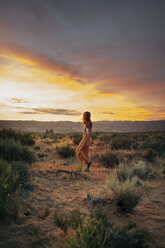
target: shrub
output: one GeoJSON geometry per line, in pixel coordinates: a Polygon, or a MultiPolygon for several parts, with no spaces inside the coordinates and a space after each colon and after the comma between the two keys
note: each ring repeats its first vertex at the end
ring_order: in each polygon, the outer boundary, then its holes
{"type": "Polygon", "coordinates": [[[27,145],[31,146],[35,144],[35,142],[30,133],[25,133],[23,134],[22,135],[22,136],[20,140],[20,141],[23,145],[27,145]]]}
{"type": "Polygon", "coordinates": [[[103,142],[109,143],[111,139],[111,134],[107,133],[105,133],[107,134],[103,133],[98,136],[100,141],[105,141],[103,142]]]}
{"type": "Polygon", "coordinates": [[[0,158],[1,158],[8,161],[8,162],[21,160],[23,161],[27,161],[31,163],[32,162],[35,160],[34,155],[34,154],[25,147],[19,142],[13,141],[15,140],[4,139],[0,139],[0,158]]]}
{"type": "Polygon", "coordinates": [[[132,141],[129,137],[115,137],[117,138],[113,138],[111,143],[111,147],[113,150],[117,150],[121,149],[125,150],[129,150],[131,149],[132,141]]]}
{"type": "Polygon", "coordinates": [[[109,178],[106,178],[106,185],[107,183],[110,187],[112,191],[117,204],[122,210],[129,212],[139,204],[142,198],[142,194],[139,191],[138,192],[136,187],[137,177],[128,178],[124,181],[119,181],[116,171],[113,171],[109,178]]]}
{"type": "Polygon", "coordinates": [[[73,229],[77,229],[79,225],[81,225],[83,221],[84,215],[78,210],[80,209],[73,209],[70,213],[69,220],[70,218],[69,223],[69,224],[73,229]]]}
{"type": "Polygon", "coordinates": [[[76,133],[69,133],[68,137],[72,139],[73,138],[77,138],[82,139],[82,133],[78,132],[74,132],[76,133]]]}
{"type": "Polygon", "coordinates": [[[121,180],[125,181],[125,180],[134,176],[138,176],[141,179],[146,180],[144,179],[154,178],[158,176],[158,172],[157,168],[155,168],[150,164],[148,164],[144,161],[140,161],[142,160],[138,161],[134,164],[132,165],[128,165],[121,163],[120,163],[118,168],[115,169],[115,171],[117,174],[119,180],[121,181],[121,180]]]}
{"type": "Polygon", "coordinates": [[[75,156],[75,150],[69,146],[69,144],[59,147],[56,147],[57,153],[64,158],[67,158],[75,156]]]}
{"type": "Polygon", "coordinates": [[[8,207],[8,206],[12,204],[8,204],[9,199],[12,203],[14,201],[12,200],[11,199],[11,195],[16,189],[20,181],[20,177],[19,173],[15,167],[10,164],[6,161],[2,160],[0,160],[0,219],[2,219],[7,216],[9,212],[8,207]]]}
{"type": "Polygon", "coordinates": [[[134,166],[133,168],[134,172],[134,174],[138,176],[138,177],[142,179],[153,178],[156,176],[157,176],[157,171],[153,169],[154,168],[150,165],[147,165],[145,161],[138,161],[134,166]]]}
{"type": "Polygon", "coordinates": [[[20,193],[21,192],[17,191],[13,193],[9,198],[7,202],[7,215],[12,217],[15,221],[17,221],[19,214],[20,207],[21,203],[20,197],[20,193]]]}
{"type": "Polygon", "coordinates": [[[83,218],[83,220],[78,226],[73,235],[68,237],[66,240],[65,244],[65,248],[85,248],[83,247],[92,248],[107,248],[111,247],[116,248],[147,248],[145,233],[143,230],[138,228],[135,223],[131,222],[129,223],[125,226],[120,228],[118,227],[114,227],[114,224],[108,222],[108,220],[107,216],[103,217],[101,214],[101,218],[97,216],[97,217],[88,218],[88,219],[83,218]]]}
{"type": "Polygon", "coordinates": [[[118,159],[117,154],[109,151],[106,151],[106,152],[98,156],[98,161],[101,162],[104,167],[109,168],[113,168],[114,166],[119,164],[119,160],[118,159]]]}
{"type": "Polygon", "coordinates": [[[148,139],[146,139],[141,142],[140,148],[144,150],[147,150],[150,154],[149,159],[150,157],[150,155],[152,160],[151,162],[155,159],[154,158],[156,155],[161,157],[165,157],[165,141],[163,133],[162,134],[156,133],[151,133],[153,134],[149,134],[151,135],[146,138],[148,139]],[[151,155],[151,151],[152,149],[152,153],[153,157],[151,155]]]}
{"type": "Polygon", "coordinates": [[[98,131],[94,131],[96,132],[92,132],[92,139],[95,140],[99,138],[100,134],[98,131]]]}
{"type": "Polygon", "coordinates": [[[128,224],[121,228],[117,229],[115,229],[115,233],[113,236],[111,244],[111,247],[118,248],[147,248],[149,247],[146,242],[146,233],[144,230],[137,227],[136,223],[135,223],[131,221],[128,224]]]}
{"type": "Polygon", "coordinates": [[[54,216],[54,223],[61,229],[65,232],[67,232],[67,231],[69,227],[70,219],[68,214],[60,211],[59,210],[55,210],[54,213],[53,218],[54,216]]]}
{"type": "Polygon", "coordinates": [[[142,156],[143,158],[149,162],[153,162],[155,159],[157,155],[157,154],[154,150],[150,149],[147,149],[143,151],[142,156]]]}
{"type": "Polygon", "coordinates": [[[23,163],[19,161],[17,162],[12,162],[12,166],[19,174],[19,184],[21,184],[21,186],[23,189],[26,185],[28,178],[28,173],[29,165],[27,163],[23,163]]]}
{"type": "Polygon", "coordinates": [[[29,133],[18,132],[11,129],[2,129],[4,130],[0,131],[0,138],[13,140],[16,141],[20,141],[21,144],[26,145],[30,145],[30,146],[34,144],[35,142],[31,134],[29,133]]]}
{"type": "Polygon", "coordinates": [[[42,153],[38,153],[38,157],[41,158],[42,158],[46,156],[42,153]]]}
{"type": "Polygon", "coordinates": [[[116,172],[119,180],[123,180],[124,181],[128,178],[132,177],[134,174],[133,167],[125,164],[124,163],[120,163],[118,168],[115,169],[116,172]]]}
{"type": "Polygon", "coordinates": [[[73,138],[73,143],[74,145],[78,145],[80,143],[81,139],[80,137],[77,137],[73,138]]]}
{"type": "Polygon", "coordinates": [[[67,232],[69,227],[72,227],[73,229],[77,229],[79,224],[81,224],[83,220],[83,214],[78,210],[80,209],[73,209],[70,213],[62,212],[58,210],[55,210],[54,213],[54,223],[61,229],[65,232],[67,232]]]}

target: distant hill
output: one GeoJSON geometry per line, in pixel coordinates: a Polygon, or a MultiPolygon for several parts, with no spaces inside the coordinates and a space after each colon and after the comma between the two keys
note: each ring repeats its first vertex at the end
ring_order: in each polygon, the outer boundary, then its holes
{"type": "MultiPolygon", "coordinates": [[[[0,120],[0,130],[6,128],[11,128],[15,130],[19,130],[23,131],[34,132],[44,133],[46,129],[53,129],[55,133],[56,132],[73,132],[82,131],[82,123],[78,122],[64,121],[49,122],[39,121],[12,121],[0,120]]],[[[165,130],[165,120],[161,120],[159,121],[99,121],[93,122],[93,131],[97,131],[110,132],[108,131],[117,132],[133,132],[154,131],[160,131],[165,130]]]]}

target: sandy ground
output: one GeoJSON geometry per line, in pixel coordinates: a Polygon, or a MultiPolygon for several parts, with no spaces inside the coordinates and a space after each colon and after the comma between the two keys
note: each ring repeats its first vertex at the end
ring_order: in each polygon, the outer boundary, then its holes
{"type": "MultiPolygon", "coordinates": [[[[55,210],[68,212],[76,208],[88,215],[97,208],[97,199],[103,199],[106,204],[101,206],[106,210],[111,221],[120,225],[125,223],[130,219],[134,221],[141,227],[148,231],[148,240],[151,248],[161,248],[165,247],[165,188],[164,179],[142,181],[143,198],[142,202],[136,207],[132,213],[128,214],[124,214],[118,211],[112,197],[112,192],[105,184],[106,175],[110,173],[110,169],[101,168],[97,163],[93,163],[91,168],[90,173],[84,173],[84,167],[75,158],[66,160],[59,157],[56,152],[55,147],[59,144],[45,139],[39,139],[34,146],[40,146],[40,150],[35,150],[36,154],[39,153],[46,154],[43,158],[38,158],[36,162],[31,166],[29,173],[29,183],[35,188],[30,191],[24,192],[19,217],[17,223],[8,223],[0,222],[0,247],[7,248],[61,248],[65,239],[66,235],[63,231],[54,224],[53,214],[55,210]],[[68,173],[61,171],[63,170],[68,171],[68,173]],[[72,173],[77,171],[77,174],[72,173]]],[[[100,146],[104,149],[103,144],[96,142],[91,145],[91,154],[100,150],[100,146]]],[[[61,143],[66,141],[61,139],[61,143]]],[[[68,141],[73,146],[72,142],[68,141]]]]}

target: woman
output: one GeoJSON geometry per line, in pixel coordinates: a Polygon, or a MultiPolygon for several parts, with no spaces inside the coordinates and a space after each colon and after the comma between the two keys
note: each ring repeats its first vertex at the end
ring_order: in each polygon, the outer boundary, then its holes
{"type": "Polygon", "coordinates": [[[92,162],[92,161],[89,160],[89,150],[90,140],[92,133],[92,127],[93,125],[90,118],[91,118],[91,116],[90,112],[87,111],[83,113],[83,122],[84,128],[83,133],[83,137],[76,150],[76,155],[79,160],[84,162],[87,166],[86,171],[89,171],[89,168],[92,162]]]}

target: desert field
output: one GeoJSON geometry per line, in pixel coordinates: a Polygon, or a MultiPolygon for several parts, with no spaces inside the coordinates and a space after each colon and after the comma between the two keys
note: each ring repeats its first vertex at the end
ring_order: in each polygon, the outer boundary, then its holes
{"type": "Polygon", "coordinates": [[[0,130],[0,247],[7,248],[101,248],[111,247],[116,248],[139,248],[143,247],[160,248],[165,247],[165,161],[165,131],[139,132],[93,132],[90,148],[90,156],[93,161],[89,172],[85,172],[85,166],[75,157],[75,150],[82,137],[81,132],[65,133],[30,133],[8,130],[0,130]]]}

